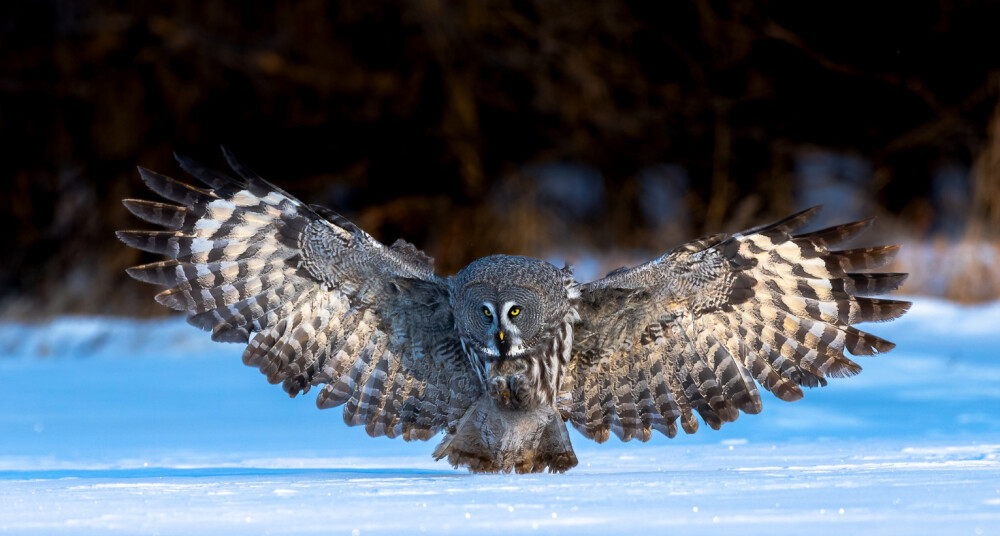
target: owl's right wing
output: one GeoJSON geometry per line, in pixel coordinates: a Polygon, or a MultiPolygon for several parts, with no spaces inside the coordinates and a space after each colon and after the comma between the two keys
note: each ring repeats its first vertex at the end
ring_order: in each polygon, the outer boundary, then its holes
{"type": "Polygon", "coordinates": [[[323,385],[316,402],[322,409],[344,404],[344,420],[351,425],[364,425],[368,434],[426,440],[442,429],[452,428],[483,389],[456,336],[447,283],[434,273],[431,260],[409,244],[401,241],[388,248],[347,220],[323,207],[308,206],[258,176],[223,150],[238,179],[206,169],[190,159],[178,157],[182,167],[209,188],[202,189],[141,168],[142,179],[155,192],[178,205],[138,200],[124,200],[127,209],[142,219],[168,228],[163,231],[119,231],[119,238],[132,247],[169,256],[170,260],[129,268],[128,273],[137,280],[170,287],[156,296],[157,302],[187,314],[189,323],[212,332],[212,340],[249,343],[243,354],[243,363],[260,368],[271,383],[280,383],[291,396],[307,392],[312,385],[323,385]]]}
{"type": "Polygon", "coordinates": [[[817,211],[813,208],[771,225],[729,235],[717,235],[689,243],[645,265],[614,272],[607,277],[581,287],[580,317],[573,355],[563,384],[562,413],[584,435],[602,442],[612,433],[623,439],[649,439],[652,429],[675,436],[677,419],[688,434],[698,430],[697,412],[713,429],[736,419],[740,412],[757,413],[762,409],[757,384],[788,402],[804,396],[800,386],[826,385],[826,377],[858,374],[860,367],[843,354],[869,355],[890,350],[894,344],[854,328],[855,323],[896,319],[909,308],[910,303],[866,297],[895,290],[905,278],[905,274],[869,273],[891,261],[899,246],[891,246],[835,251],[831,247],[857,236],[869,226],[871,219],[795,236],[791,233],[817,211]]]}

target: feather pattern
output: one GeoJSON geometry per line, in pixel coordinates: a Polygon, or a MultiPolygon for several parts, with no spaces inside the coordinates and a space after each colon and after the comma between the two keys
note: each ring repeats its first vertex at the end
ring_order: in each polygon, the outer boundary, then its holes
{"type": "Polygon", "coordinates": [[[363,426],[370,435],[426,440],[440,430],[450,430],[482,391],[453,330],[447,282],[434,274],[430,259],[403,242],[388,249],[342,217],[324,209],[320,213],[264,180],[224,150],[237,178],[211,170],[186,157],[177,156],[182,168],[204,184],[205,188],[190,185],[140,167],[140,174],[150,189],[172,203],[125,199],[124,205],[139,218],[166,228],[160,231],[119,231],[118,238],[132,247],[166,256],[170,259],[130,268],[127,273],[140,281],[169,287],[155,297],[159,303],[186,313],[191,324],[211,332],[214,340],[245,343],[244,364],[259,368],[271,383],[279,383],[291,397],[322,384],[316,403],[323,408],[343,405],[346,423],[363,426]]]}
{"type": "Polygon", "coordinates": [[[729,236],[715,235],[688,243],[655,260],[634,268],[614,271],[605,278],[581,287],[580,325],[562,391],[562,415],[585,435],[601,442],[612,433],[623,440],[649,438],[652,429],[674,436],[678,418],[684,431],[692,433],[699,428],[695,413],[713,429],[737,419],[740,413],[759,413],[762,408],[758,385],[787,401],[803,397],[802,387],[825,386],[827,378],[857,374],[861,368],[844,354],[871,355],[891,350],[893,344],[854,327],[855,323],[891,320],[907,312],[909,302],[866,297],[896,290],[906,274],[869,272],[889,263],[900,246],[831,250],[871,226],[871,219],[798,235],[791,234],[817,212],[818,206],[772,224],[729,236]],[[635,408],[643,408],[638,419],[635,408]]]}

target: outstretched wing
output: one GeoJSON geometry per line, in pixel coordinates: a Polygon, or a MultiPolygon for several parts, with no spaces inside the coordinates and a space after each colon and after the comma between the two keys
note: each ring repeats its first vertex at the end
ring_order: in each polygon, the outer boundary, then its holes
{"type": "Polygon", "coordinates": [[[788,402],[803,397],[802,386],[826,385],[826,377],[856,375],[862,368],[843,354],[870,355],[892,349],[894,344],[852,327],[855,323],[896,319],[909,308],[910,303],[865,297],[895,290],[907,274],[866,272],[889,263],[899,246],[831,251],[830,247],[855,237],[870,226],[871,219],[800,235],[789,234],[818,210],[818,206],[771,225],[728,236],[716,235],[692,242],[644,265],[614,272],[605,278],[582,286],[579,310],[582,319],[563,389],[562,414],[583,434],[600,442],[613,433],[625,441],[636,437],[645,441],[655,429],[673,438],[678,417],[686,433],[694,433],[698,427],[695,411],[714,430],[738,417],[740,411],[757,414],[762,408],[757,384],[788,402]]]}
{"type": "Polygon", "coordinates": [[[206,169],[190,159],[177,157],[182,167],[209,188],[197,188],[140,167],[141,177],[154,192],[179,205],[129,199],[123,202],[134,215],[167,228],[162,231],[121,231],[117,234],[128,246],[169,256],[170,260],[134,267],[127,272],[137,280],[170,287],[156,296],[157,302],[188,314],[189,323],[212,332],[213,340],[249,343],[243,354],[244,364],[259,367],[271,383],[280,383],[291,396],[307,392],[312,385],[323,385],[316,402],[321,409],[345,404],[344,419],[349,425],[365,425],[368,434],[424,440],[456,423],[482,390],[455,334],[447,284],[433,272],[431,260],[404,241],[387,248],[347,220],[322,207],[309,207],[252,172],[223,150],[238,179],[206,169]]]}

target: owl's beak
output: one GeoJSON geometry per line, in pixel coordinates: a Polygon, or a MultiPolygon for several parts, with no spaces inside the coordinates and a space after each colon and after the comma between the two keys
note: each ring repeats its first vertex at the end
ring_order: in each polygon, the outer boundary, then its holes
{"type": "Polygon", "coordinates": [[[503,331],[497,331],[497,343],[496,345],[498,350],[499,356],[501,360],[507,358],[510,348],[510,338],[505,335],[507,334],[503,331]]]}

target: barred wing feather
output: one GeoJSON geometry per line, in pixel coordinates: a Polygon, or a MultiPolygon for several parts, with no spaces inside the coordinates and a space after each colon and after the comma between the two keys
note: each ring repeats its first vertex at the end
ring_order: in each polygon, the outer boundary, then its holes
{"type": "Polygon", "coordinates": [[[126,199],[125,206],[139,218],[167,228],[161,231],[119,231],[118,237],[131,247],[168,256],[169,260],[129,268],[128,273],[138,280],[168,287],[155,298],[160,303],[187,314],[191,324],[212,332],[213,340],[248,343],[242,359],[248,365],[258,367],[271,383],[280,383],[291,396],[307,392],[314,385],[323,385],[316,402],[322,408],[343,405],[346,423],[365,426],[369,435],[426,439],[456,423],[481,389],[452,329],[453,321],[446,282],[434,274],[430,259],[405,242],[386,247],[347,220],[324,208],[307,206],[261,178],[223,150],[238,179],[209,169],[178,155],[182,167],[207,187],[195,187],[142,168],[138,171],[149,188],[171,203],[126,199]]]}
{"type": "Polygon", "coordinates": [[[818,210],[818,206],[770,225],[731,235],[715,235],[685,245],[647,264],[611,273],[605,278],[582,286],[580,312],[582,318],[562,394],[562,415],[586,436],[604,442],[612,433],[623,439],[648,440],[653,429],[672,437],[677,433],[677,420],[688,434],[698,430],[697,414],[714,429],[744,413],[759,413],[762,407],[758,385],[789,402],[803,397],[802,387],[826,385],[826,378],[857,374],[862,368],[844,354],[870,355],[891,350],[894,344],[853,327],[855,323],[890,320],[904,314],[910,303],[869,297],[894,290],[905,280],[906,274],[868,272],[889,263],[899,246],[838,250],[829,249],[858,235],[870,226],[871,219],[799,235],[790,234],[818,210]]]}

